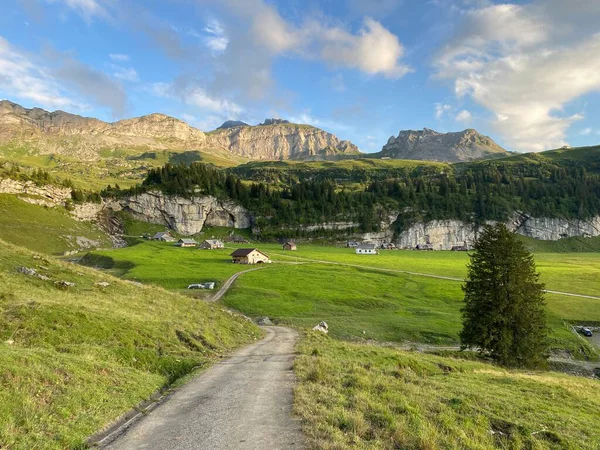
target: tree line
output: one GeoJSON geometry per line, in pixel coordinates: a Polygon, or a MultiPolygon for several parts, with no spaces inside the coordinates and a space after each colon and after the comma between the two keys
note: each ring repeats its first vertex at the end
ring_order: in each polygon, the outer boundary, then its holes
{"type": "Polygon", "coordinates": [[[158,189],[169,195],[190,196],[209,195],[238,202],[252,212],[257,219],[257,225],[264,231],[281,229],[298,230],[304,225],[312,225],[330,222],[353,222],[357,224],[356,231],[367,232],[378,231],[381,223],[391,212],[399,214],[395,227],[398,232],[418,221],[455,219],[479,224],[489,220],[505,221],[517,211],[537,217],[588,218],[600,214],[600,169],[592,164],[560,164],[503,163],[495,161],[452,166],[441,166],[436,170],[418,171],[404,170],[386,178],[373,175],[369,182],[361,183],[340,182],[326,176],[326,169],[313,178],[276,184],[242,179],[230,171],[224,171],[199,163],[188,165],[167,164],[161,168],[151,169],[141,184],[126,191],[108,186],[101,195],[127,195],[158,189]]]}

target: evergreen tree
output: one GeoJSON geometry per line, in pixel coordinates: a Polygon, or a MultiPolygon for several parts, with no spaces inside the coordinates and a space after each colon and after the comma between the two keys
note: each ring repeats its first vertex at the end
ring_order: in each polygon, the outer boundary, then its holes
{"type": "Polygon", "coordinates": [[[475,251],[471,256],[466,283],[463,287],[465,294],[465,305],[462,310],[463,318],[463,329],[460,335],[462,348],[477,348],[480,352],[488,354],[500,364],[515,367],[541,367],[545,365],[547,357],[547,332],[544,295],[544,285],[539,282],[539,274],[536,269],[533,257],[520,240],[502,224],[487,226],[474,246],[475,251]]]}

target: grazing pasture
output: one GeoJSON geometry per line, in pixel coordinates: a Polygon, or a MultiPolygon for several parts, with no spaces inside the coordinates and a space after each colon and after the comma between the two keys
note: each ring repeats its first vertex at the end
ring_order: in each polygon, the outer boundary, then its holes
{"type": "Polygon", "coordinates": [[[596,449],[600,448],[600,429],[597,424],[600,401],[598,381],[555,373],[514,371],[483,363],[402,351],[370,345],[350,343],[335,340],[311,331],[299,345],[300,354],[294,367],[299,380],[295,398],[295,411],[304,421],[310,447],[330,450],[359,449],[596,449]]]}
{"type": "MultiPolygon", "coordinates": [[[[461,279],[466,273],[467,253],[457,252],[382,251],[379,255],[356,255],[352,249],[305,245],[300,244],[296,252],[284,252],[278,244],[254,244],[269,255],[275,263],[241,276],[222,300],[228,306],[253,317],[267,316],[280,322],[303,328],[311,327],[322,320],[330,323],[332,336],[347,339],[370,339],[382,341],[423,343],[437,345],[456,345],[461,324],[460,309],[462,305],[461,279]],[[414,273],[455,278],[459,280],[421,276],[414,273]]],[[[113,273],[137,281],[154,284],[173,290],[183,290],[188,284],[207,281],[217,281],[217,287],[233,274],[248,267],[232,264],[228,255],[234,247],[218,250],[181,249],[167,243],[145,241],[132,247],[92,253],[93,257],[104,256],[113,266],[113,273]]],[[[535,258],[549,289],[592,295],[600,293],[600,255],[592,253],[568,254],[538,253],[535,258]]],[[[567,322],[582,323],[600,322],[600,300],[547,294],[548,312],[553,348],[566,349],[579,358],[596,357],[587,343],[572,332],[567,322]]],[[[208,296],[206,292],[193,292],[199,296],[208,296]]]]}

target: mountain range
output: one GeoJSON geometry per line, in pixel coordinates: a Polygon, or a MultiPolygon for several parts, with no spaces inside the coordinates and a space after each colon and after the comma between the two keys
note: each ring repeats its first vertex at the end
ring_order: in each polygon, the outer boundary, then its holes
{"type": "Polygon", "coordinates": [[[359,158],[372,158],[428,160],[454,162],[471,160],[503,155],[508,153],[488,137],[482,135],[471,129],[460,132],[443,134],[427,129],[420,131],[401,131],[397,137],[391,137],[379,153],[365,154],[352,142],[340,139],[333,134],[309,125],[291,123],[283,119],[267,119],[262,123],[254,126],[238,121],[227,121],[217,129],[206,133],[176,118],[157,113],[110,123],[61,111],[49,112],[40,108],[28,109],[4,99],[0,104],[0,145],[27,147],[29,152],[44,155],[61,155],[89,161],[100,160],[104,152],[125,149],[128,155],[143,154],[154,151],[170,151],[177,152],[193,150],[236,160],[329,160],[359,158]]]}

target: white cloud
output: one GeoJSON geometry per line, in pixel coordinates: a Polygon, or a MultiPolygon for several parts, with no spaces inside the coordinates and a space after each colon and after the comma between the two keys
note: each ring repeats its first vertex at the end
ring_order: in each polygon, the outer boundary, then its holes
{"type": "Polygon", "coordinates": [[[320,119],[315,117],[311,115],[310,111],[298,114],[289,116],[288,119],[291,123],[306,124],[311,125],[315,127],[326,129],[334,131],[343,131],[350,130],[348,126],[344,124],[339,122],[326,119],[320,119]]]}
{"type": "Polygon", "coordinates": [[[382,75],[389,78],[400,78],[413,69],[401,62],[404,53],[404,49],[398,38],[379,22],[369,17],[365,18],[362,27],[356,34],[338,26],[331,26],[323,19],[307,19],[299,26],[284,19],[274,7],[261,0],[249,0],[242,2],[235,0],[224,0],[229,10],[250,21],[249,36],[242,34],[238,38],[250,40],[249,44],[258,45],[274,56],[281,55],[295,56],[307,59],[317,59],[332,65],[357,69],[370,75],[382,75]]]}
{"type": "Polygon", "coordinates": [[[462,109],[455,117],[455,120],[460,123],[467,124],[471,122],[472,118],[472,114],[467,110],[462,109]]]}
{"type": "Polygon", "coordinates": [[[129,55],[125,54],[109,54],[109,56],[113,61],[118,62],[128,62],[130,59],[129,55]]]}
{"type": "Polygon", "coordinates": [[[600,90],[600,34],[595,34],[600,16],[600,3],[594,0],[576,0],[577,6],[556,0],[537,0],[527,5],[491,5],[468,11],[457,35],[436,57],[437,78],[453,80],[456,97],[469,97],[493,113],[492,125],[513,149],[535,151],[566,145],[567,130],[573,122],[583,118],[580,114],[565,115],[564,109],[571,101],[590,92],[600,90]]]}
{"type": "Polygon", "coordinates": [[[158,82],[146,86],[146,90],[156,96],[161,97],[175,99],[190,107],[196,108],[198,112],[206,114],[200,119],[193,115],[186,113],[191,122],[195,123],[200,128],[204,130],[214,129],[226,120],[239,118],[244,111],[240,105],[226,98],[220,98],[209,95],[205,89],[192,83],[180,85],[176,83],[172,84],[170,83],[158,82]]]}
{"type": "Polygon", "coordinates": [[[440,120],[444,115],[453,109],[452,105],[447,104],[437,103],[435,105],[435,115],[436,119],[440,120]]]}
{"type": "Polygon", "coordinates": [[[81,111],[86,108],[85,104],[71,97],[52,74],[51,70],[38,62],[33,57],[11,45],[6,39],[0,36],[0,90],[4,95],[13,99],[23,99],[30,100],[36,105],[49,109],[64,109],[81,111]]]}
{"type": "Polygon", "coordinates": [[[589,136],[593,132],[592,128],[588,128],[590,127],[583,129],[580,133],[580,135],[585,136],[589,136]]]}
{"type": "Polygon", "coordinates": [[[207,47],[214,52],[221,52],[225,51],[229,43],[229,40],[225,34],[225,30],[222,24],[217,20],[213,19],[205,26],[203,30],[208,36],[204,37],[204,41],[207,47]]]}
{"type": "Polygon", "coordinates": [[[101,5],[99,1],[95,0],[45,0],[49,3],[62,3],[74,10],[86,20],[89,21],[95,16],[102,17],[109,17],[109,15],[105,7],[106,6],[101,5]]]}
{"type": "Polygon", "coordinates": [[[236,117],[244,110],[237,104],[229,100],[216,98],[211,96],[202,88],[195,87],[187,90],[184,94],[186,103],[192,105],[196,106],[203,110],[221,113],[225,117],[236,117]]]}
{"type": "Polygon", "coordinates": [[[114,71],[113,76],[116,78],[124,81],[135,82],[139,81],[139,76],[136,70],[132,68],[127,68],[116,66],[114,66],[114,71]]]}

